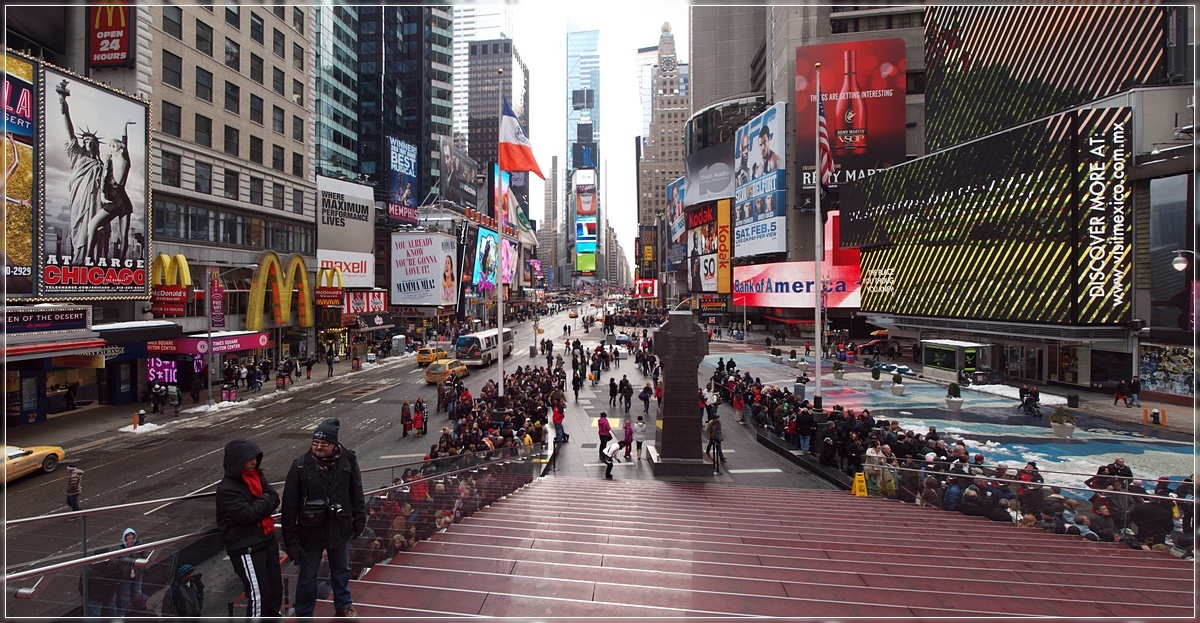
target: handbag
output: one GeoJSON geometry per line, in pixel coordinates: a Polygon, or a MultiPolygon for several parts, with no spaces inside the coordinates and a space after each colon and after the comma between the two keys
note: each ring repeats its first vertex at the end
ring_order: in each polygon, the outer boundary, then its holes
{"type": "Polygon", "coordinates": [[[328,501],[324,499],[305,499],[301,508],[299,521],[300,525],[308,527],[315,527],[324,525],[328,512],[328,501]]]}

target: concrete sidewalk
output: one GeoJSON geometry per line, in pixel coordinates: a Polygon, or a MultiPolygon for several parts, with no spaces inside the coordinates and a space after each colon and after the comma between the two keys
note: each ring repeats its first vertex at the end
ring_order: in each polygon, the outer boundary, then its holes
{"type": "MultiPolygon", "coordinates": [[[[78,409],[51,416],[45,422],[5,428],[5,444],[24,447],[40,445],[62,446],[69,456],[103,443],[115,435],[120,428],[130,426],[134,415],[141,409],[146,410],[146,422],[150,424],[175,417],[171,406],[166,413],[151,413],[151,404],[147,402],[121,405],[103,405],[78,409]]],[[[314,366],[311,380],[304,380],[305,372],[301,367],[300,377],[287,392],[321,385],[334,379],[411,360],[416,353],[405,353],[367,363],[364,359],[361,371],[353,371],[351,361],[345,360],[334,364],[334,377],[327,379],[327,367],[324,363],[314,366]]],[[[198,415],[195,409],[203,409],[208,395],[204,388],[199,404],[193,404],[190,395],[185,392],[180,410],[181,417],[198,415]]],[[[238,393],[240,400],[276,393],[273,376],[259,392],[250,392],[244,388],[239,388],[238,393]]],[[[220,402],[220,388],[215,384],[213,388],[214,399],[220,402]]],[[[222,409],[219,403],[216,408],[222,409]]]]}

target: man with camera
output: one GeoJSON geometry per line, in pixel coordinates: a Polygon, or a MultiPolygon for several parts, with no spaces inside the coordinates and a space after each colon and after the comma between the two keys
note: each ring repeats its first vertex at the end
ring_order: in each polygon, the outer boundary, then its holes
{"type": "Polygon", "coordinates": [[[300,566],[295,599],[295,615],[300,618],[311,617],[315,608],[318,568],[324,549],[328,554],[336,617],[357,617],[349,591],[350,569],[350,546],[352,539],[362,534],[366,525],[366,508],[360,471],[354,453],[338,443],[339,420],[330,418],[321,423],[314,432],[310,450],[294,461],[288,472],[283,495],[282,528],[286,552],[289,558],[300,566]]]}

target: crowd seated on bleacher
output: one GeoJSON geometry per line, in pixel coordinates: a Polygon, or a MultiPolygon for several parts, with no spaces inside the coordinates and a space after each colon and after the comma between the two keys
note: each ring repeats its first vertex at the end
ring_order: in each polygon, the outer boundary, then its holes
{"type": "MultiPolygon", "coordinates": [[[[1149,492],[1120,457],[1085,482],[1092,494],[1067,498],[1059,487],[1047,485],[1034,460],[1015,470],[1004,464],[990,465],[981,453],[970,454],[962,441],[947,443],[932,425],[925,433],[902,429],[898,421],[875,420],[866,408],[858,413],[834,405],[825,423],[818,425],[810,404],[785,388],[766,385],[746,374],[739,375],[732,363],[719,362],[711,383],[742,417],[748,415],[753,424],[818,458],[820,464],[851,476],[863,472],[868,495],[886,496],[907,503],[1036,528],[1097,541],[1118,542],[1139,550],[1165,550],[1189,560],[1194,555],[1194,474],[1175,484],[1167,477],[1158,478],[1153,492],[1149,492]]],[[[808,379],[798,378],[797,385],[808,379]]]]}

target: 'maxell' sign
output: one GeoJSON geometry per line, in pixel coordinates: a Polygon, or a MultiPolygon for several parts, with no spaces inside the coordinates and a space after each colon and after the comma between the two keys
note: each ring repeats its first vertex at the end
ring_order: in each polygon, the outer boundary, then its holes
{"type": "Polygon", "coordinates": [[[135,44],[136,18],[134,8],[126,4],[111,2],[102,2],[90,5],[87,11],[87,43],[88,47],[87,66],[93,68],[133,67],[135,59],[134,48],[135,44]]]}

